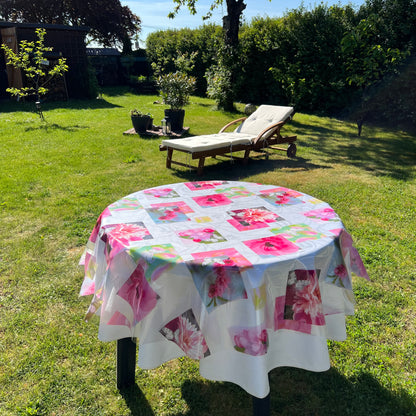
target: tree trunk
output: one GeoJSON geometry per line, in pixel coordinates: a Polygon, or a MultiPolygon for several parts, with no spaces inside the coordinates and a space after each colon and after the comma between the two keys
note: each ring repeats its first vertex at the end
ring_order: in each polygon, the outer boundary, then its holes
{"type": "Polygon", "coordinates": [[[241,0],[227,0],[227,15],[223,19],[223,28],[225,32],[225,44],[234,47],[238,47],[238,38],[240,18],[244,9],[246,8],[246,4],[241,0]]]}
{"type": "MultiPolygon", "coordinates": [[[[227,6],[227,15],[223,19],[224,41],[226,48],[230,47],[232,51],[236,52],[239,42],[238,33],[239,35],[239,30],[240,18],[246,6],[243,0],[226,0],[227,6]]],[[[230,111],[234,110],[234,88],[236,77],[237,65],[228,58],[235,59],[235,53],[233,53],[231,57],[225,58],[225,62],[227,62],[227,66],[231,72],[231,90],[226,92],[222,105],[225,111],[230,111]]]]}

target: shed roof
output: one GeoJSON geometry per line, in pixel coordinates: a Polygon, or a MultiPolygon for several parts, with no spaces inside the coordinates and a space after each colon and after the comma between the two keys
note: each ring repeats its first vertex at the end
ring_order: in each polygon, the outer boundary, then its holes
{"type": "Polygon", "coordinates": [[[82,31],[87,32],[91,29],[86,26],[74,26],[59,24],[32,23],[23,23],[4,21],[0,21],[0,28],[18,27],[23,28],[32,28],[34,29],[39,28],[59,30],[82,31]]]}

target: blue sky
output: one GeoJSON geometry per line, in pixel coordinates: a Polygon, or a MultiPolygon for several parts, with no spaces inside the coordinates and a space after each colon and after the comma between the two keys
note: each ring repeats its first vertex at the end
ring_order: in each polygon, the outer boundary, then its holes
{"type": "MultiPolygon", "coordinates": [[[[188,28],[196,28],[203,24],[202,16],[208,11],[211,4],[211,0],[198,0],[197,5],[197,15],[192,16],[189,12],[187,8],[183,7],[178,15],[173,19],[167,19],[168,12],[173,10],[174,4],[172,0],[158,0],[154,1],[132,0],[121,0],[122,5],[128,5],[132,11],[140,17],[142,21],[142,31],[140,35],[140,46],[145,47],[144,43],[148,34],[157,30],[188,28]]],[[[256,16],[281,17],[286,11],[297,8],[302,4],[302,0],[246,0],[247,6],[243,14],[245,19],[249,21],[256,16]]],[[[208,22],[222,24],[222,18],[226,13],[225,0],[224,5],[215,10],[213,16],[208,22]]],[[[364,3],[364,0],[333,0],[335,1],[330,0],[322,2],[329,5],[339,4],[344,5],[350,3],[354,6],[358,7],[364,3]]],[[[304,6],[310,9],[321,3],[320,1],[310,1],[303,1],[304,6]]]]}

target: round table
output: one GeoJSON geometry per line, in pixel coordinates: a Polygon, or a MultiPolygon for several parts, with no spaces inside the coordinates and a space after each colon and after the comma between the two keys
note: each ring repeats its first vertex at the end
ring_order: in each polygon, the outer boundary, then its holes
{"type": "Polygon", "coordinates": [[[81,262],[85,267],[85,276],[80,295],[93,295],[86,319],[95,314],[99,316],[99,340],[108,341],[130,338],[138,340],[139,350],[138,365],[144,369],[152,369],[171,359],[186,356],[199,360],[201,375],[208,379],[234,382],[257,398],[265,398],[269,392],[268,372],[277,366],[291,366],[313,371],[326,371],[330,365],[326,339],[344,340],[346,336],[345,317],[354,313],[351,273],[368,278],[365,268],[340,218],[328,204],[304,193],[274,185],[229,181],[207,181],[170,184],[144,190],[131,194],[108,206],[100,216],[89,240],[81,262]]]}

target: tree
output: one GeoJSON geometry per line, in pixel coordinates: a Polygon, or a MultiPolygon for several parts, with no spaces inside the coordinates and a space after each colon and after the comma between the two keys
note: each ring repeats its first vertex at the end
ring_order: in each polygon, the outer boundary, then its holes
{"type": "Polygon", "coordinates": [[[19,88],[7,88],[8,92],[20,98],[31,96],[35,96],[39,114],[43,121],[43,116],[40,105],[40,97],[48,92],[47,85],[54,77],[61,76],[68,70],[65,58],[59,58],[56,64],[48,69],[49,62],[45,57],[45,52],[50,52],[53,48],[44,46],[44,38],[46,34],[46,29],[36,29],[38,40],[30,42],[26,40],[21,40],[17,54],[6,45],[2,43],[1,47],[4,51],[6,58],[6,63],[20,69],[24,72],[26,79],[26,86],[19,88]]]}
{"type": "MultiPolygon", "coordinates": [[[[217,68],[213,67],[207,75],[207,79],[216,83],[216,94],[222,97],[220,105],[226,110],[231,110],[234,108],[233,103],[234,93],[233,86],[235,85],[237,66],[234,62],[227,66],[226,60],[220,61],[218,58],[217,68]],[[223,77],[213,77],[212,73],[220,67],[223,77]],[[222,87],[226,88],[221,91],[222,87]],[[232,88],[228,88],[231,84],[232,88]],[[219,82],[220,78],[223,81],[219,82]]],[[[225,49],[230,56],[238,56],[237,51],[239,41],[238,36],[240,25],[240,20],[243,12],[246,7],[244,0],[225,0],[227,8],[227,14],[223,19],[223,25],[225,49]]],[[[169,17],[174,18],[181,6],[187,6],[191,14],[196,14],[196,4],[198,0],[172,0],[176,5],[173,12],[169,13],[169,17]]],[[[210,18],[214,9],[223,4],[224,0],[213,0],[209,12],[203,18],[204,20],[210,18]]]]}
{"type": "MultiPolygon", "coordinates": [[[[240,24],[240,19],[244,10],[247,7],[243,0],[225,0],[227,8],[227,14],[223,19],[223,27],[225,35],[225,44],[235,48],[238,46],[238,36],[240,24]]],[[[173,12],[169,13],[169,18],[174,18],[181,6],[187,6],[191,14],[196,14],[196,4],[198,0],[172,0],[176,5],[173,12]]],[[[205,20],[210,18],[214,9],[223,4],[224,0],[213,0],[208,13],[202,18],[205,20]]]]}
{"type": "Polygon", "coordinates": [[[91,28],[90,35],[93,39],[105,46],[120,46],[128,44],[130,38],[140,31],[140,26],[141,22],[139,17],[132,13],[129,7],[121,5],[120,0],[34,0],[30,1],[24,0],[2,0],[0,3],[0,17],[5,20],[15,22],[32,22],[54,24],[79,25],[84,25],[91,28]]]}
{"type": "Polygon", "coordinates": [[[371,109],[368,104],[375,87],[382,81],[383,77],[398,71],[401,64],[410,53],[410,46],[402,50],[384,46],[379,43],[380,38],[378,29],[380,16],[372,14],[365,19],[361,20],[357,26],[343,37],[341,44],[346,67],[346,78],[349,83],[357,87],[361,90],[361,95],[362,109],[358,115],[358,135],[360,135],[363,123],[371,109]]]}

